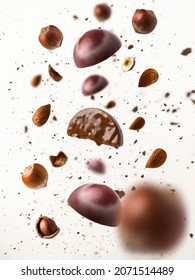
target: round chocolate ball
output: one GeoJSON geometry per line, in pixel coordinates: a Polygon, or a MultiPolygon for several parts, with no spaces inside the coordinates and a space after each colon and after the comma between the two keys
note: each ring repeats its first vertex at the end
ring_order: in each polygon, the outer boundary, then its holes
{"type": "Polygon", "coordinates": [[[124,243],[129,249],[143,252],[154,251],[164,251],[173,247],[181,237],[185,226],[185,216],[183,208],[180,201],[174,192],[174,196],[170,190],[158,186],[156,187],[152,185],[141,185],[132,190],[134,191],[127,192],[123,199],[123,211],[124,209],[122,220],[120,227],[120,234],[124,243]]]}

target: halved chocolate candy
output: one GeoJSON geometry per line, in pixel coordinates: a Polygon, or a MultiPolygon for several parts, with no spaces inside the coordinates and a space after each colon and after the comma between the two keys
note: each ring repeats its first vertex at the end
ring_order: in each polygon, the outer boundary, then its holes
{"type": "Polygon", "coordinates": [[[122,131],[119,125],[115,119],[111,115],[104,111],[100,109],[94,108],[86,108],[76,113],[70,121],[68,126],[67,133],[70,136],[85,139],[89,139],[93,141],[98,145],[102,145],[102,144],[111,146],[115,148],[118,148],[123,145],[123,136],[122,131]]]}

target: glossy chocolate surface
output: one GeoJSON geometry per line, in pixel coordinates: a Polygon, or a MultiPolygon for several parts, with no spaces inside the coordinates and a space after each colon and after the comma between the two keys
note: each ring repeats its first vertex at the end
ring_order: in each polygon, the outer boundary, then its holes
{"type": "Polygon", "coordinates": [[[117,36],[109,31],[101,29],[94,29],[85,33],[77,42],[74,48],[74,50],[73,55],[76,66],[80,68],[87,67],[97,64],[107,59],[120,49],[121,45],[121,42],[117,36]]]}
{"type": "Polygon", "coordinates": [[[127,247],[131,250],[138,250],[143,252],[152,251],[163,251],[171,248],[177,243],[183,233],[185,221],[184,220],[184,213],[183,208],[175,194],[173,195],[170,190],[161,187],[147,186],[143,186],[135,187],[134,191],[127,192],[123,199],[124,212],[121,224],[121,232],[127,247]]]}
{"type": "Polygon", "coordinates": [[[91,95],[97,93],[105,88],[108,84],[108,83],[107,79],[102,76],[98,75],[92,75],[85,79],[82,85],[82,91],[83,95],[87,95],[85,96],[91,95]]]}
{"type": "Polygon", "coordinates": [[[68,199],[68,204],[77,212],[88,219],[100,224],[110,226],[116,226],[120,223],[121,211],[122,210],[121,205],[120,199],[116,193],[112,189],[105,185],[99,184],[95,184],[86,184],[79,187],[73,191],[68,199]]]}
{"type": "Polygon", "coordinates": [[[115,119],[111,115],[104,111],[96,108],[86,108],[76,113],[70,121],[68,126],[67,133],[70,137],[71,136],[84,139],[89,139],[93,141],[98,145],[102,145],[103,144],[118,148],[123,145],[123,136],[122,131],[119,125],[115,119]]]}

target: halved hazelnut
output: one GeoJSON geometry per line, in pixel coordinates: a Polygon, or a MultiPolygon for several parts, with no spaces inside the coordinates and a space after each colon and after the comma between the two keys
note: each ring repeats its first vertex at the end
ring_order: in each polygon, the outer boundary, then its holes
{"type": "Polygon", "coordinates": [[[42,238],[49,239],[53,238],[59,233],[60,229],[61,228],[58,228],[54,220],[45,216],[40,216],[37,221],[35,226],[36,228],[37,234],[42,238]]]}

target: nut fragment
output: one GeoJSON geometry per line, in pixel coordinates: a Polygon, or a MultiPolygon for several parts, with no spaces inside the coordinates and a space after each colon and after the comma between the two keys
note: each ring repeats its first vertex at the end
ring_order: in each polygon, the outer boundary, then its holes
{"type": "Polygon", "coordinates": [[[63,77],[51,67],[50,63],[48,66],[48,71],[50,76],[53,80],[57,82],[61,81],[63,77]]]}
{"type": "Polygon", "coordinates": [[[155,150],[149,158],[146,164],[146,168],[156,168],[161,166],[162,165],[163,165],[167,158],[167,154],[163,149],[159,148],[155,150]]]}
{"type": "Polygon", "coordinates": [[[142,128],[145,124],[145,122],[144,118],[140,117],[137,117],[130,126],[129,129],[134,130],[138,130],[142,128]]]}
{"type": "Polygon", "coordinates": [[[125,72],[132,70],[135,64],[135,58],[129,57],[125,57],[122,63],[122,70],[125,72]]]}
{"type": "Polygon", "coordinates": [[[37,221],[35,226],[36,228],[37,233],[41,238],[50,239],[54,237],[59,233],[60,229],[61,228],[58,228],[54,220],[49,218],[45,216],[41,216],[37,221]]]}
{"type": "Polygon", "coordinates": [[[139,87],[146,87],[151,85],[156,82],[157,82],[157,81],[159,77],[158,72],[154,69],[150,68],[146,70],[142,73],[142,74],[139,80],[138,88],[139,87]]]}
{"type": "Polygon", "coordinates": [[[103,21],[109,19],[111,15],[111,10],[110,6],[109,6],[105,3],[101,3],[103,4],[97,4],[94,9],[94,15],[99,21],[103,21]]]}
{"type": "Polygon", "coordinates": [[[39,40],[43,47],[48,48],[46,49],[52,50],[57,48],[61,46],[63,39],[63,35],[61,31],[55,26],[51,25],[42,28],[40,32],[39,39],[39,40]]]}
{"type": "Polygon", "coordinates": [[[31,81],[31,85],[34,87],[37,87],[41,82],[42,75],[41,77],[41,75],[37,75],[33,77],[31,81]]]}
{"type": "Polygon", "coordinates": [[[53,166],[56,167],[62,167],[67,162],[68,158],[65,153],[64,153],[61,151],[60,151],[57,156],[50,156],[50,160],[53,166]]]}
{"type": "Polygon", "coordinates": [[[35,111],[33,115],[32,120],[35,125],[39,127],[43,126],[47,121],[50,115],[51,105],[49,104],[47,105],[42,106],[35,111]]]}
{"type": "Polygon", "coordinates": [[[40,164],[36,163],[26,167],[22,175],[22,180],[25,185],[29,188],[33,189],[37,189],[42,188],[47,186],[48,177],[48,173],[44,166],[40,164]]]}
{"type": "Polygon", "coordinates": [[[113,100],[112,100],[108,102],[106,106],[107,109],[111,109],[115,107],[116,106],[116,102],[113,100]]]}

